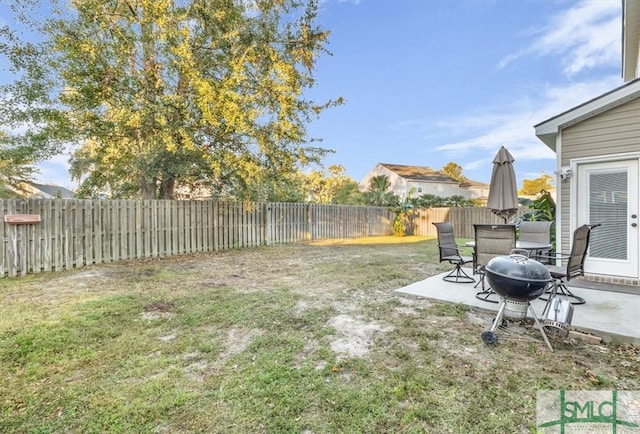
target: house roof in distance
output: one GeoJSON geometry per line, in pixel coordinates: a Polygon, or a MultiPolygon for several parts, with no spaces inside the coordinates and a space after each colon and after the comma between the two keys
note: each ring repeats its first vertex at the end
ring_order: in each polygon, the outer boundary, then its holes
{"type": "Polygon", "coordinates": [[[54,197],[59,196],[62,198],[74,198],[74,192],[64,187],[55,185],[40,184],[31,182],[29,184],[37,189],[42,192],[50,196],[54,197]]]}
{"type": "Polygon", "coordinates": [[[489,188],[488,184],[468,179],[465,179],[461,182],[441,172],[426,166],[418,166],[382,163],[378,164],[395,173],[405,179],[417,181],[438,182],[458,184],[462,187],[468,188],[472,187],[481,188],[489,188]]]}
{"type": "Polygon", "coordinates": [[[468,179],[465,179],[460,183],[461,187],[470,188],[470,187],[485,188],[489,188],[489,184],[481,182],[468,179]]]}
{"type": "Polygon", "coordinates": [[[379,163],[379,165],[395,173],[399,176],[405,179],[419,181],[439,182],[448,183],[453,183],[458,184],[458,181],[440,172],[425,166],[402,165],[398,164],[379,163]]]}

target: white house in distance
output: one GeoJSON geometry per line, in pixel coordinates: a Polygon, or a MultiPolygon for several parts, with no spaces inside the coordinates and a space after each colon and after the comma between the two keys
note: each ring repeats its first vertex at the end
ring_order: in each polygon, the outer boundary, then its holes
{"type": "Polygon", "coordinates": [[[365,177],[359,184],[360,191],[368,191],[372,178],[383,175],[387,177],[390,183],[390,191],[404,199],[412,192],[412,197],[417,197],[426,194],[430,194],[441,197],[461,196],[467,199],[487,200],[490,185],[470,180],[461,182],[441,172],[425,166],[418,166],[383,163],[378,163],[365,177]]]}

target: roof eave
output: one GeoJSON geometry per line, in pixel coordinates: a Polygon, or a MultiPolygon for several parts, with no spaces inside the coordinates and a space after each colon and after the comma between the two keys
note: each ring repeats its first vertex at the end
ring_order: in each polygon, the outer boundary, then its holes
{"type": "Polygon", "coordinates": [[[553,117],[534,126],[536,136],[552,150],[556,152],[556,137],[562,129],[592,117],[635,98],[640,97],[640,79],[637,79],[624,85],[553,117]]]}
{"type": "Polygon", "coordinates": [[[622,17],[622,79],[626,82],[636,79],[639,75],[638,65],[640,53],[640,0],[623,0],[622,17]]]}

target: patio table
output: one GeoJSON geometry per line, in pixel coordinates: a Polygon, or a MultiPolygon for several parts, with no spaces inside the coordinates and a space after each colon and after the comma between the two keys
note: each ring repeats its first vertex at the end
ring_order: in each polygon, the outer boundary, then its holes
{"type": "MultiPolygon", "coordinates": [[[[549,243],[538,242],[530,241],[522,241],[516,240],[516,249],[520,249],[530,251],[547,250],[551,248],[551,244],[549,243]]],[[[469,241],[465,243],[465,247],[470,247],[475,248],[475,241],[469,241]]]]}
{"type": "MultiPolygon", "coordinates": [[[[516,249],[524,250],[528,252],[527,256],[535,260],[539,252],[544,252],[550,250],[552,246],[550,243],[539,242],[529,241],[522,241],[516,240],[516,249]]],[[[470,247],[475,249],[475,241],[467,241],[465,244],[466,247],[470,247]]],[[[475,258],[474,261],[473,270],[475,275],[476,264],[475,258]]],[[[475,250],[474,252],[474,259],[475,257],[475,250]]]]}

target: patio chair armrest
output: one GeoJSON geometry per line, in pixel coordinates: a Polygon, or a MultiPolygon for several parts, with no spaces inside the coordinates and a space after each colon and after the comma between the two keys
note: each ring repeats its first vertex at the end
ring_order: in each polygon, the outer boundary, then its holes
{"type": "Polygon", "coordinates": [[[446,248],[455,249],[459,251],[462,249],[472,249],[472,247],[464,245],[465,244],[438,244],[438,247],[441,248],[446,248]]]}
{"type": "Polygon", "coordinates": [[[542,254],[537,254],[536,257],[539,258],[554,260],[567,260],[571,258],[572,256],[571,254],[560,252],[553,252],[553,251],[549,253],[551,254],[546,255],[542,254]]]}

